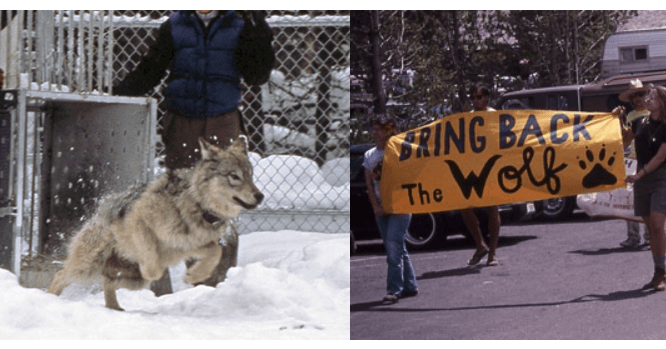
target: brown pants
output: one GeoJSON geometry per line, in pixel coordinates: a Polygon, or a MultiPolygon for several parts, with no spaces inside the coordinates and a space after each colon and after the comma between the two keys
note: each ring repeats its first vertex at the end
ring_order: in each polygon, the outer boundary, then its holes
{"type": "Polygon", "coordinates": [[[198,137],[202,137],[211,143],[220,146],[224,148],[240,135],[242,134],[242,125],[239,112],[235,110],[228,113],[214,117],[189,117],[169,111],[165,113],[163,123],[164,128],[165,158],[165,166],[169,169],[174,169],[192,167],[200,157],[198,137]]]}
{"type": "MultiPolygon", "coordinates": [[[[232,140],[236,139],[239,135],[244,134],[242,123],[239,112],[236,110],[219,116],[202,118],[190,117],[167,111],[164,116],[163,122],[164,130],[163,138],[165,145],[165,165],[169,170],[192,167],[200,157],[200,152],[198,138],[202,137],[211,143],[223,147],[230,145],[232,140]]],[[[223,248],[223,253],[220,261],[210,277],[202,283],[213,287],[224,280],[228,269],[237,265],[238,239],[237,234],[233,235],[223,248]]],[[[151,288],[158,296],[172,292],[168,268],[162,279],[152,283],[151,288]]],[[[192,260],[186,262],[188,268],[193,264],[192,260]]]]}

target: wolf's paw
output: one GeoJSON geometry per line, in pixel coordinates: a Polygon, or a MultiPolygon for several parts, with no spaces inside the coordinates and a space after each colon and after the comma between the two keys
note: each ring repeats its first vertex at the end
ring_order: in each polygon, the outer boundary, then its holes
{"type": "Polygon", "coordinates": [[[117,304],[115,305],[106,305],[107,308],[112,310],[121,311],[126,311],[118,305],[117,304]]]}
{"type": "Polygon", "coordinates": [[[159,266],[153,265],[142,265],[141,264],[140,269],[141,274],[144,279],[152,281],[161,279],[161,276],[162,278],[164,272],[164,268],[160,268],[159,266]]]}
{"type": "Polygon", "coordinates": [[[210,275],[203,275],[200,273],[191,273],[188,271],[183,279],[185,283],[193,285],[205,281],[208,277],[210,275]]]}

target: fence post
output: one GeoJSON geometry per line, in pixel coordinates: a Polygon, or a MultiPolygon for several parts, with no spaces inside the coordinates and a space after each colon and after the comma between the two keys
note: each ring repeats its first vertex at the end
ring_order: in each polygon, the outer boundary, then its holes
{"type": "Polygon", "coordinates": [[[14,259],[16,252],[14,244],[14,228],[17,217],[15,196],[16,190],[14,189],[16,176],[14,167],[15,147],[16,142],[13,136],[16,126],[16,92],[4,91],[0,93],[0,178],[3,178],[0,182],[0,268],[6,269],[15,272],[14,267],[15,266],[14,259]],[[11,94],[11,98],[5,96],[11,94]]]}

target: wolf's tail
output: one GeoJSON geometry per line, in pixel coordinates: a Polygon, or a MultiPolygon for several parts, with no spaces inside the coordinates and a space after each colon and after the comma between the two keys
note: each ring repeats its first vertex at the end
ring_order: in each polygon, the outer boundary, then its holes
{"type": "Polygon", "coordinates": [[[59,295],[65,287],[76,281],[87,282],[99,277],[101,273],[106,261],[110,256],[113,250],[113,238],[106,223],[100,220],[93,219],[82,227],[71,242],[69,254],[62,270],[57,273],[47,292],[59,295]]]}

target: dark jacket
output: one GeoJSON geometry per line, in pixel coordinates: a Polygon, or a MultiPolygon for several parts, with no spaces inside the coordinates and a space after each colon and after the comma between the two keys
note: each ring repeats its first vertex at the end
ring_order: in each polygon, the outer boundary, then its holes
{"type": "Polygon", "coordinates": [[[219,115],[237,109],[240,98],[239,73],[248,84],[257,85],[264,83],[269,79],[275,58],[271,43],[273,34],[260,11],[251,11],[242,17],[233,11],[220,11],[220,15],[206,28],[193,11],[178,11],[160,26],[156,40],[150,44],[148,53],[136,68],[120,83],[114,87],[114,95],[139,96],[144,95],[157,85],[169,69],[165,99],[168,110],[194,117],[219,115]]]}

